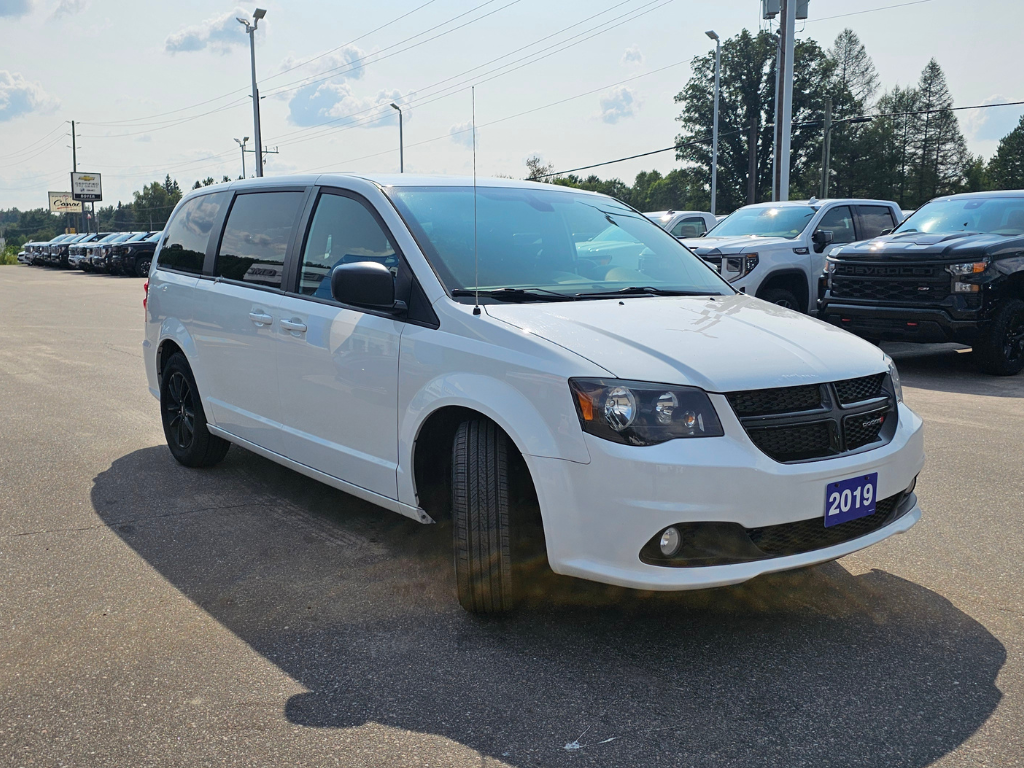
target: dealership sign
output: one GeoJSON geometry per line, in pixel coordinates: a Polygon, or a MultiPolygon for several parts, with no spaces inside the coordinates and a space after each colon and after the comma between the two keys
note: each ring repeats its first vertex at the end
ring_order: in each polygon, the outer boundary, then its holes
{"type": "Polygon", "coordinates": [[[82,213],[83,209],[83,204],[79,201],[75,200],[70,192],[56,192],[48,191],[49,205],[49,211],[56,213],[82,213]]]}
{"type": "Polygon", "coordinates": [[[101,175],[97,173],[72,172],[71,175],[72,195],[75,200],[80,201],[102,201],[101,175]]]}

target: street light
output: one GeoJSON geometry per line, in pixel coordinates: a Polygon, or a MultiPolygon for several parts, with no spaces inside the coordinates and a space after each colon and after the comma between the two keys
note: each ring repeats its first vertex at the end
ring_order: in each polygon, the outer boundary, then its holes
{"type": "Polygon", "coordinates": [[[715,66],[714,105],[713,128],[712,166],[711,177],[711,202],[710,211],[713,216],[716,212],[717,174],[718,151],[720,78],[720,39],[715,31],[709,30],[705,34],[716,43],[715,66]]]}
{"type": "Polygon", "coordinates": [[[400,148],[400,173],[404,173],[404,151],[403,128],[403,116],[401,108],[396,103],[391,103],[391,107],[398,111],[399,117],[400,148]]]}
{"type": "Polygon", "coordinates": [[[259,104],[259,97],[256,77],[255,48],[254,35],[259,21],[265,17],[266,13],[264,9],[256,8],[253,14],[253,20],[252,24],[246,19],[237,16],[237,21],[244,25],[250,38],[252,85],[252,94],[254,118],[254,129],[256,148],[256,177],[263,177],[263,164],[259,104]]]}
{"type": "Polygon", "coordinates": [[[240,140],[237,138],[234,139],[241,149],[242,155],[242,179],[246,178],[245,165],[245,148],[248,141],[250,137],[245,137],[240,140]]]}

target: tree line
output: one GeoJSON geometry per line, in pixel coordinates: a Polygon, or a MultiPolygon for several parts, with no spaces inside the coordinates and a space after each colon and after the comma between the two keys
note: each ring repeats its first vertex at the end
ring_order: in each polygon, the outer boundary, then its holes
{"type": "MultiPolygon", "coordinates": [[[[989,161],[968,151],[942,69],[934,58],[925,66],[915,86],[894,87],[880,95],[877,71],[863,44],[852,30],[844,29],[826,51],[813,39],[797,41],[794,51],[793,117],[790,198],[821,196],[823,117],[827,98],[832,101],[829,196],[895,200],[902,208],[916,208],[938,195],[990,189],[1024,188],[1024,121],[1001,141],[995,155],[989,161]],[[871,120],[853,123],[847,120],[863,116],[871,120]]],[[[717,209],[727,213],[747,203],[771,200],[773,164],[776,39],[771,33],[744,31],[722,43],[717,209]]],[[[711,140],[713,121],[714,50],[692,61],[692,75],[674,99],[680,106],[676,156],[683,166],[664,175],[654,170],[639,173],[631,186],[616,178],[568,175],[540,179],[555,170],[534,157],[527,161],[528,178],[603,192],[612,195],[641,210],[710,209],[711,140]]]]}

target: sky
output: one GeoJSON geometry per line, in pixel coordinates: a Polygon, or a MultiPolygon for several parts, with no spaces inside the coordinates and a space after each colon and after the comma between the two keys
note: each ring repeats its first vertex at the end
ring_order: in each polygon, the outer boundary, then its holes
{"type": "MultiPolygon", "coordinates": [[[[398,123],[392,101],[404,108],[405,172],[466,175],[472,172],[472,104],[469,86],[474,83],[479,175],[524,176],[526,158],[536,153],[560,171],[671,146],[678,131],[674,98],[690,76],[690,60],[712,49],[704,30],[715,29],[724,39],[760,25],[760,0],[299,0],[261,0],[268,13],[255,34],[264,145],[280,151],[267,157],[266,175],[324,171],[389,172],[398,171],[398,123]]],[[[249,39],[236,17],[250,18],[254,7],[205,0],[0,0],[0,208],[46,206],[48,190],[66,191],[72,162],[70,120],[76,120],[78,170],[102,173],[105,204],[131,200],[131,192],[169,172],[187,190],[197,178],[241,175],[242,155],[235,138],[253,137],[249,39]]],[[[930,57],[939,60],[957,106],[1024,100],[1024,90],[1013,58],[1024,23],[1024,1],[1004,0],[810,0],[810,18],[797,31],[827,47],[847,25],[859,35],[876,65],[882,89],[915,83],[930,57]]],[[[1021,106],[958,113],[970,150],[988,157],[1021,117],[1021,106]]],[[[631,181],[640,170],[677,168],[672,151],[594,170],[598,175],[631,181]]],[[[246,155],[246,172],[252,176],[255,156],[246,155]]]]}

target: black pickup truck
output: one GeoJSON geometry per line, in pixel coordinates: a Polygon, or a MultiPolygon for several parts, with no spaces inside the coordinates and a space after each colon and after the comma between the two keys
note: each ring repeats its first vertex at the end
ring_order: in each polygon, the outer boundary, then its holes
{"type": "Polygon", "coordinates": [[[996,375],[1014,375],[1024,369],[1024,191],[1004,191],[955,195],[931,200],[898,226],[891,234],[835,249],[829,254],[819,291],[818,318],[873,341],[957,342],[973,346],[976,362],[984,372],[996,375]]]}

